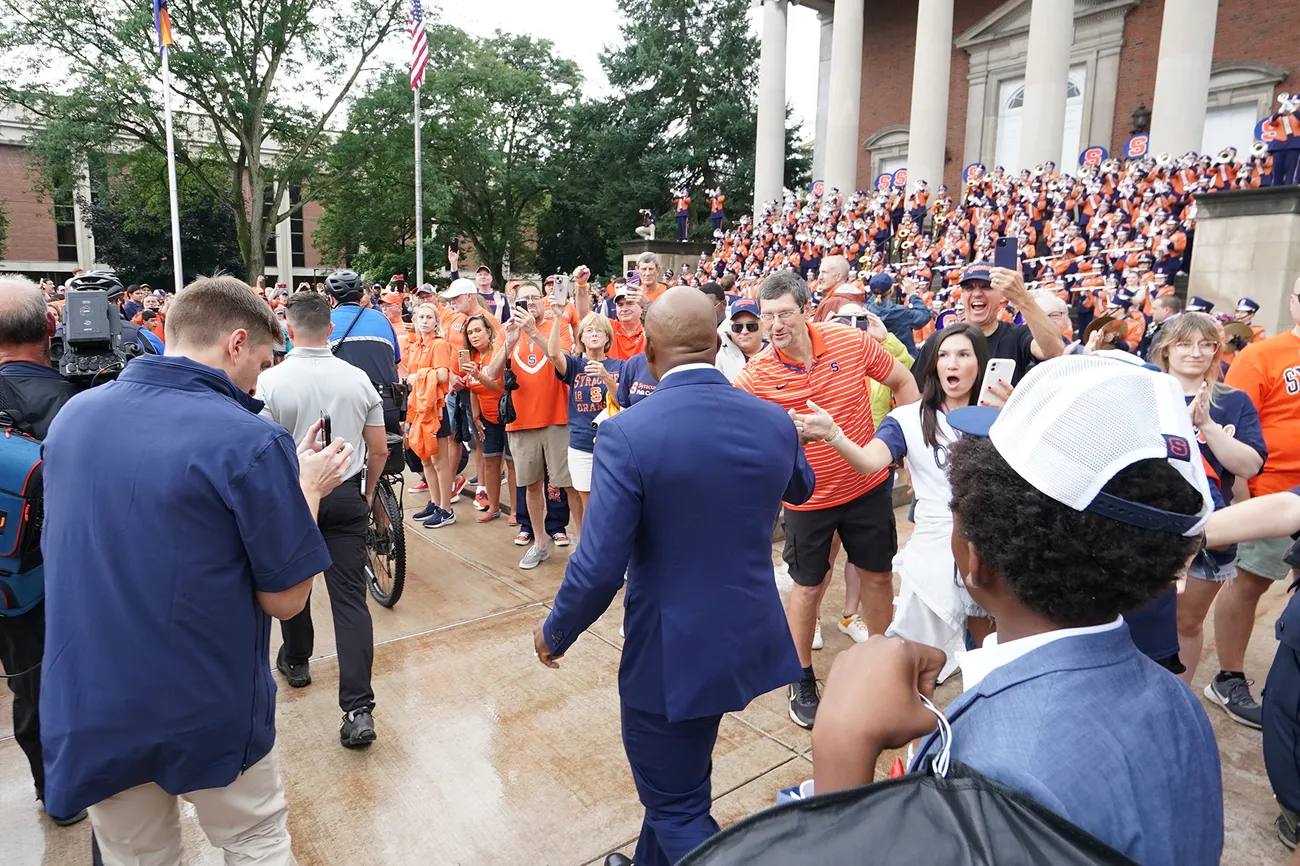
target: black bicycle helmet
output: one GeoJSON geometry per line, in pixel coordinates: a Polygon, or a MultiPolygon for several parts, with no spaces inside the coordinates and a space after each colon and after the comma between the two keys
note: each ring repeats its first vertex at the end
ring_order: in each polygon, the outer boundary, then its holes
{"type": "Polygon", "coordinates": [[[115,272],[107,270],[91,270],[71,278],[67,283],[67,291],[89,291],[94,290],[107,291],[110,301],[124,294],[125,288],[115,272]]]}
{"type": "Polygon", "coordinates": [[[332,273],[325,278],[325,291],[339,303],[355,302],[360,300],[362,292],[360,277],[354,272],[349,270],[343,270],[332,273]]]}

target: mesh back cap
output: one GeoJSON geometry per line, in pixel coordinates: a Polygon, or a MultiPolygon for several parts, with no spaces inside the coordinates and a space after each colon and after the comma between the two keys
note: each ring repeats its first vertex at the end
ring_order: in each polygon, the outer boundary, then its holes
{"type": "MultiPolygon", "coordinates": [[[[1035,366],[1029,371],[987,429],[989,439],[1012,470],[1045,495],[1077,511],[1091,510],[1137,526],[1198,536],[1213,510],[1213,500],[1181,386],[1174,377],[1116,357],[1082,355],[1061,357],[1035,366]],[[1103,487],[1124,468],[1146,459],[1166,459],[1201,496],[1202,507],[1196,516],[1177,515],[1101,493],[1103,487]]],[[[964,408],[948,414],[951,425],[971,433],[982,433],[959,416],[974,410],[964,408]]]]}

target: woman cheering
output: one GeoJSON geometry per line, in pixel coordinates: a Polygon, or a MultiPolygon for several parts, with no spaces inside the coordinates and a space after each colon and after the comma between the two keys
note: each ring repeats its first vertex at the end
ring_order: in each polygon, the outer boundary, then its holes
{"type": "Polygon", "coordinates": [[[921,401],[895,408],[883,420],[871,441],[860,447],[843,434],[830,415],[810,401],[811,414],[793,416],[803,438],[826,441],[852,468],[863,474],[873,474],[905,457],[916,497],[915,529],[908,543],[898,554],[893,565],[902,577],[894,619],[885,634],[900,636],[944,650],[948,658],[938,678],[941,683],[957,668],[956,652],[963,650],[967,627],[979,643],[991,630],[991,624],[970,598],[957,573],[951,549],[952,519],[949,505],[952,495],[947,476],[948,450],[958,437],[946,421],[948,410],[975,404],[987,359],[987,343],[980,328],[963,322],[944,329],[935,350],[926,356],[921,376],[921,401]]]}

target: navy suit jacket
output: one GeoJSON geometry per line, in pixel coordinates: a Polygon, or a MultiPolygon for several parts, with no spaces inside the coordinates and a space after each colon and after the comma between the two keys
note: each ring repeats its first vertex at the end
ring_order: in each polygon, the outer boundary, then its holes
{"type": "MultiPolygon", "coordinates": [[[[1127,624],[1110,631],[1064,638],[1033,650],[990,673],[946,708],[953,735],[952,758],[1026,795],[1145,866],[1207,866],[1219,863],[1223,845],[1223,799],[1218,747],[1209,721],[1194,691],[1136,649],[1127,624]]],[[[936,733],[927,739],[913,768],[940,751],[936,733]]]]}
{"type": "Polygon", "coordinates": [[[713,368],[679,371],[665,378],[653,394],[601,424],[595,444],[590,504],[586,508],[581,542],[571,559],[543,633],[553,654],[562,654],[607,608],[628,575],[625,603],[625,640],[619,677],[622,700],[635,709],[662,714],[672,721],[706,717],[742,709],[756,696],[800,679],[801,671],[775,583],[771,554],[771,533],[782,501],[803,503],[811,496],[815,477],[805,458],[793,424],[781,408],[733,387],[713,368]]]}

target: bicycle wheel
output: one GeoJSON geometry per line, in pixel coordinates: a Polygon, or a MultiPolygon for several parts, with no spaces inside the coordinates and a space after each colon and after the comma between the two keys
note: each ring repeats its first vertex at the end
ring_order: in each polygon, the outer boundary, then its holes
{"type": "Polygon", "coordinates": [[[389,481],[385,476],[377,484],[375,498],[367,526],[366,537],[368,560],[366,567],[367,581],[370,593],[380,605],[391,608],[399,601],[404,588],[406,564],[402,507],[389,481]]]}

